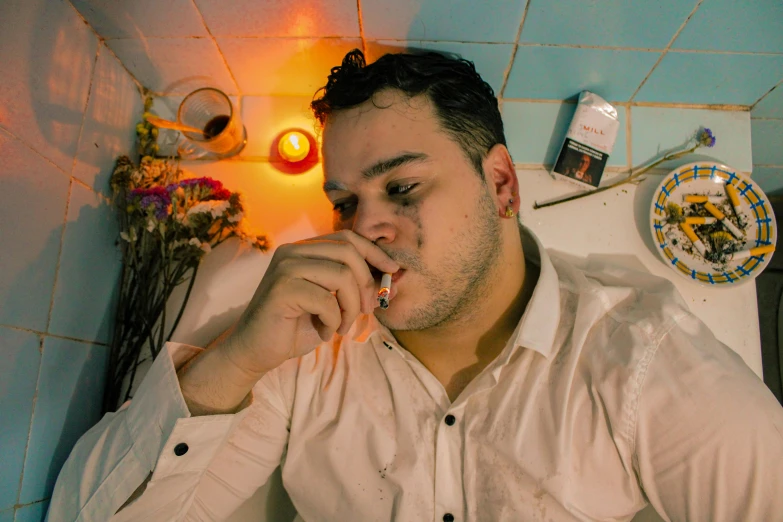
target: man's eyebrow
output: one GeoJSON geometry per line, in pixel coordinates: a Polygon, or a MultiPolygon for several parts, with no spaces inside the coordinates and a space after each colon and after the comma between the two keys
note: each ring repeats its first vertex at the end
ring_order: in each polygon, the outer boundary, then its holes
{"type": "MultiPolygon", "coordinates": [[[[367,168],[362,171],[362,176],[364,180],[368,181],[384,174],[389,171],[406,164],[425,161],[429,159],[429,155],[422,153],[405,153],[394,157],[382,160],[367,168]]],[[[329,180],[324,183],[323,188],[324,192],[337,191],[347,191],[348,189],[344,183],[333,180],[329,180]]]]}

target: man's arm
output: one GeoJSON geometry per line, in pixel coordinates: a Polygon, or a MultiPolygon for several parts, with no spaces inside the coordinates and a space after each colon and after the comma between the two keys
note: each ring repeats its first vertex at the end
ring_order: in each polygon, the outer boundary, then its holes
{"type": "MultiPolygon", "coordinates": [[[[138,520],[150,514],[168,513],[166,520],[179,520],[195,511],[210,509],[210,502],[219,502],[216,513],[235,509],[256,490],[243,488],[259,487],[266,480],[265,469],[245,470],[254,476],[252,480],[245,480],[240,488],[226,488],[241,477],[230,477],[225,481],[207,473],[217,456],[225,460],[233,460],[232,450],[263,451],[266,476],[274,470],[287,440],[287,411],[278,394],[279,381],[270,379],[270,384],[258,382],[262,396],[252,415],[263,415],[271,444],[255,448],[242,423],[251,401],[245,401],[238,415],[192,416],[182,396],[176,372],[204,350],[170,342],[154,363],[133,399],[117,412],[108,414],[80,439],[60,472],[49,509],[48,521],[138,520]],[[224,444],[230,437],[240,437],[246,447],[224,444]],[[209,481],[209,491],[203,493],[200,486],[209,481]],[[198,495],[200,502],[192,503],[198,495]]],[[[220,516],[209,514],[206,518],[220,521],[220,516]]]]}
{"type": "Polygon", "coordinates": [[[704,324],[689,314],[664,336],[644,376],[637,421],[635,467],[644,491],[653,506],[666,520],[720,522],[762,520],[778,520],[783,509],[783,410],[763,383],[744,363],[739,356],[717,340],[704,324]]]}

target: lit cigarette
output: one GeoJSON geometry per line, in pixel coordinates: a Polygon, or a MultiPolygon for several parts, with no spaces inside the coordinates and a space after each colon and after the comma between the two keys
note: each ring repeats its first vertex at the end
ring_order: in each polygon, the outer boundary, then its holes
{"type": "Polygon", "coordinates": [[[760,256],[764,254],[771,253],[775,251],[775,245],[766,245],[746,250],[737,252],[732,255],[732,261],[743,260],[751,257],[760,256]]]}
{"type": "Polygon", "coordinates": [[[382,309],[388,309],[389,305],[389,298],[392,280],[392,273],[384,273],[382,277],[381,282],[380,289],[378,293],[378,300],[379,304],[382,309]]]}
{"type": "Polygon", "coordinates": [[[729,184],[725,184],[725,189],[739,223],[743,226],[743,221],[740,212],[740,200],[737,192],[734,186],[729,184]]]}
{"type": "Polygon", "coordinates": [[[683,195],[683,201],[691,203],[705,203],[709,202],[714,203],[720,203],[725,199],[720,196],[694,195],[687,195],[683,195]]]}
{"type": "Polygon", "coordinates": [[[708,203],[704,203],[704,208],[710,212],[717,219],[738,239],[743,239],[743,235],[741,231],[728,220],[724,214],[711,203],[707,202],[708,203]]]}
{"type": "Polygon", "coordinates": [[[699,238],[689,224],[681,223],[680,222],[680,226],[686,235],[691,241],[695,247],[700,253],[701,255],[706,257],[706,248],[703,242],[699,238]]]}
{"type": "Polygon", "coordinates": [[[685,224],[692,225],[706,225],[715,223],[718,220],[714,217],[708,217],[693,216],[685,218],[685,224]]]}

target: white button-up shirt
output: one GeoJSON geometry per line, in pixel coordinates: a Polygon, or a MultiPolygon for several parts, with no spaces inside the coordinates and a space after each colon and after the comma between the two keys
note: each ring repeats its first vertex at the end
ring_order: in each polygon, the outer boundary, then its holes
{"type": "Polygon", "coordinates": [[[546,252],[529,230],[525,230],[527,263],[536,263],[541,271],[529,304],[504,350],[451,402],[438,380],[370,316],[362,316],[348,335],[335,339],[265,375],[253,389],[253,402],[238,414],[191,417],[182,397],[175,371],[202,349],[172,342],[155,362],[133,400],[117,413],[108,414],[79,441],[61,472],[51,502],[48,521],[224,520],[260,487],[278,465],[282,465],[283,483],[302,521],[390,521],[626,521],[650,502],[664,519],[683,521],[767,521],[783,519],[783,410],[751,369],[691,314],[669,281],[618,267],[578,267],[546,252]],[[154,468],[152,479],[143,495],[114,517],[115,512],[154,468]]]}

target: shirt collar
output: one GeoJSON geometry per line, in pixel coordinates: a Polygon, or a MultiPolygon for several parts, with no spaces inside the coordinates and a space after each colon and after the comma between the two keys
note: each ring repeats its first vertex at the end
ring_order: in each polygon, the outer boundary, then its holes
{"type": "MultiPolygon", "coordinates": [[[[521,224],[521,233],[526,261],[539,267],[539,276],[530,300],[511,338],[511,346],[507,346],[500,356],[501,367],[520,346],[534,350],[547,358],[551,357],[555,338],[560,320],[560,286],[558,276],[550,257],[540,241],[530,229],[521,224]]],[[[364,343],[377,334],[382,341],[394,344],[398,343],[389,330],[378,322],[374,314],[359,316],[354,326],[352,338],[355,342],[364,343]]]]}

